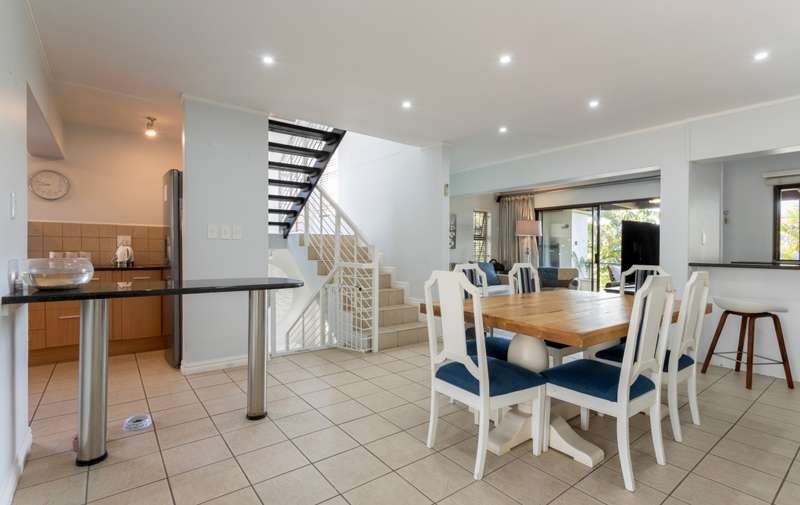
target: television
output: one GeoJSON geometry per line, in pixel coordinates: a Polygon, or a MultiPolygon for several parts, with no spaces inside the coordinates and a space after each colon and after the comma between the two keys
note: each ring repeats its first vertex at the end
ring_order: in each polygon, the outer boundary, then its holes
{"type": "Polygon", "coordinates": [[[660,229],[659,225],[650,223],[631,221],[622,221],[621,230],[621,271],[624,272],[634,265],[660,265],[659,251],[660,235],[660,229]]]}

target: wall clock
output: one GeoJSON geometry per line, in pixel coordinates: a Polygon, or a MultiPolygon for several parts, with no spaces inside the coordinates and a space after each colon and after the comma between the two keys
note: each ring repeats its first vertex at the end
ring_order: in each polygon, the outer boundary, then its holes
{"type": "Polygon", "coordinates": [[[46,200],[57,200],[63,198],[69,192],[70,186],[70,181],[66,176],[58,172],[51,170],[41,170],[32,175],[29,180],[29,188],[35,195],[46,200]]]}

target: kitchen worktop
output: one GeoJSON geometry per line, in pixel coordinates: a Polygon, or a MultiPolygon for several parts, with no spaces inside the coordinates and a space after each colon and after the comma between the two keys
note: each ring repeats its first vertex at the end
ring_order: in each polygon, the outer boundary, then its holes
{"type": "Polygon", "coordinates": [[[172,281],[132,281],[128,287],[121,283],[114,282],[92,283],[71,289],[59,290],[48,290],[26,289],[14,291],[0,299],[1,305],[63,301],[140,297],[149,296],[174,295],[225,292],[251,291],[285,289],[303,287],[303,281],[288,278],[268,277],[251,278],[218,279],[200,280],[187,280],[177,284],[172,281]]]}
{"type": "Polygon", "coordinates": [[[170,266],[161,264],[157,265],[140,264],[136,264],[129,266],[120,267],[112,265],[101,265],[93,264],[94,271],[108,271],[151,270],[162,270],[169,269],[170,266]]]}
{"type": "Polygon", "coordinates": [[[689,267],[714,267],[729,268],[752,269],[766,269],[789,270],[796,270],[800,271],[800,264],[788,262],[787,263],[773,262],[751,262],[737,261],[735,262],[689,262],[689,267]]]}

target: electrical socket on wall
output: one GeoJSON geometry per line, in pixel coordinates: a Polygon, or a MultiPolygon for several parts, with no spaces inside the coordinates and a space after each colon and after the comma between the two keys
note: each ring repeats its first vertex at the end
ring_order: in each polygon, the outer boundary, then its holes
{"type": "Polygon", "coordinates": [[[231,225],[227,224],[223,224],[221,225],[220,226],[220,238],[224,240],[231,240],[232,236],[232,234],[231,225]]]}
{"type": "Polygon", "coordinates": [[[242,238],[242,225],[238,224],[234,224],[233,226],[232,224],[232,239],[235,240],[241,240],[242,238]]]}
{"type": "Polygon", "coordinates": [[[117,238],[117,247],[124,246],[131,246],[132,244],[132,240],[130,235],[118,235],[117,238]]]}
{"type": "Polygon", "coordinates": [[[218,225],[214,224],[208,224],[207,227],[207,238],[210,239],[218,239],[219,237],[219,229],[218,225]]]}

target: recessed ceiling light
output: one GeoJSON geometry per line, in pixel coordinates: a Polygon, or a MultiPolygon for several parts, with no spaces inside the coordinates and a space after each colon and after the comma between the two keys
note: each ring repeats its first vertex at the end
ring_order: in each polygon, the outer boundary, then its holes
{"type": "Polygon", "coordinates": [[[508,132],[508,128],[505,126],[501,126],[498,128],[498,132],[501,134],[504,134],[508,132]]]}
{"type": "Polygon", "coordinates": [[[507,65],[511,63],[512,61],[512,56],[509,54],[504,54],[500,55],[499,60],[498,60],[501,65],[507,65]]]}
{"type": "Polygon", "coordinates": [[[589,108],[594,109],[598,108],[600,104],[600,101],[597,99],[590,99],[588,103],[589,108]]]}
{"type": "Polygon", "coordinates": [[[275,59],[273,56],[269,55],[264,55],[262,58],[262,62],[266,65],[270,66],[274,64],[275,64],[275,59]]]}
{"type": "Polygon", "coordinates": [[[760,51],[755,53],[753,57],[754,61],[758,62],[763,61],[769,58],[769,52],[767,51],[760,51]]]}
{"type": "Polygon", "coordinates": [[[404,100],[401,104],[402,108],[405,109],[410,109],[412,106],[412,102],[409,100],[404,100]]]}
{"type": "Polygon", "coordinates": [[[158,133],[154,125],[156,118],[148,116],[147,118],[146,126],[144,132],[145,136],[152,138],[157,137],[158,133]]]}

